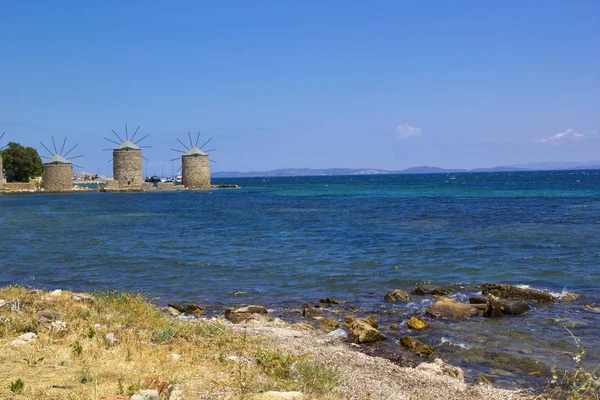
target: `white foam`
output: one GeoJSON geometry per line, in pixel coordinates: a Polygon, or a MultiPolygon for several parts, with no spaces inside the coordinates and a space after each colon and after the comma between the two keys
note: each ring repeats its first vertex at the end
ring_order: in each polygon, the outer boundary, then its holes
{"type": "Polygon", "coordinates": [[[458,342],[454,342],[449,339],[442,337],[440,341],[440,342],[442,345],[446,343],[450,345],[460,347],[461,349],[470,350],[472,347],[466,344],[458,342]]]}

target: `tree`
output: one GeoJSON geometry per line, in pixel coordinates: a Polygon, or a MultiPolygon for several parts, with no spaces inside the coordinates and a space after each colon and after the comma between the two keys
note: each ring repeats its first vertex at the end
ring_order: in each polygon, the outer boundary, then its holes
{"type": "Polygon", "coordinates": [[[28,182],[30,177],[31,178],[42,175],[42,161],[36,149],[29,147],[25,147],[17,143],[10,142],[7,148],[1,152],[3,160],[3,167],[6,173],[8,181],[24,182],[28,182]]]}

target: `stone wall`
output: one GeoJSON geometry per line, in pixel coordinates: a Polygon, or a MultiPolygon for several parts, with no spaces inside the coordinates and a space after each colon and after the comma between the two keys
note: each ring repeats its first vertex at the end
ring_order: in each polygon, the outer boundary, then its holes
{"type": "Polygon", "coordinates": [[[48,192],[58,192],[71,191],[73,186],[72,181],[72,164],[50,164],[48,165],[43,165],[43,174],[44,190],[48,192]]]}
{"type": "Polygon", "coordinates": [[[209,156],[201,156],[182,156],[182,182],[184,187],[188,189],[210,189],[210,175],[209,156]]]}
{"type": "Polygon", "coordinates": [[[119,186],[124,187],[140,187],[144,183],[142,175],[142,151],[129,149],[130,150],[117,150],[113,151],[113,167],[114,179],[119,182],[119,186]]]}

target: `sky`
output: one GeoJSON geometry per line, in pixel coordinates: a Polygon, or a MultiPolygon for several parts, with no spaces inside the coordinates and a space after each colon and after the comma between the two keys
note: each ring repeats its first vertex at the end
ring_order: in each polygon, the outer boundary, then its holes
{"type": "Polygon", "coordinates": [[[389,1],[181,1],[30,1],[0,2],[0,132],[7,131],[1,146],[12,140],[37,149],[47,155],[40,142],[50,146],[52,135],[59,144],[67,136],[67,148],[79,145],[70,155],[85,155],[73,162],[88,171],[112,176],[111,151],[112,128],[123,137],[126,122],[130,132],[140,125],[137,138],[149,135],[144,141],[144,173],[166,175],[179,167],[174,149],[183,149],[178,140],[201,131],[201,143],[211,138],[212,171],[261,171],[280,168],[375,168],[395,170],[424,165],[452,168],[473,168],[550,161],[600,161],[600,1],[389,1]]]}

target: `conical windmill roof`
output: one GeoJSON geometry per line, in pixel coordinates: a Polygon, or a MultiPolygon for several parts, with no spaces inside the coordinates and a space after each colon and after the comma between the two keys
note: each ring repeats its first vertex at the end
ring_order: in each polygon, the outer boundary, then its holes
{"type": "Polygon", "coordinates": [[[194,147],[190,149],[190,150],[183,154],[183,156],[208,156],[208,154],[203,151],[199,148],[198,147],[194,147]]]}
{"type": "Polygon", "coordinates": [[[126,140],[115,148],[114,150],[142,150],[138,146],[129,140],[126,140]]]}
{"type": "Polygon", "coordinates": [[[71,164],[71,162],[65,158],[58,154],[55,154],[55,155],[44,163],[44,165],[52,165],[67,164],[71,164]]]}

